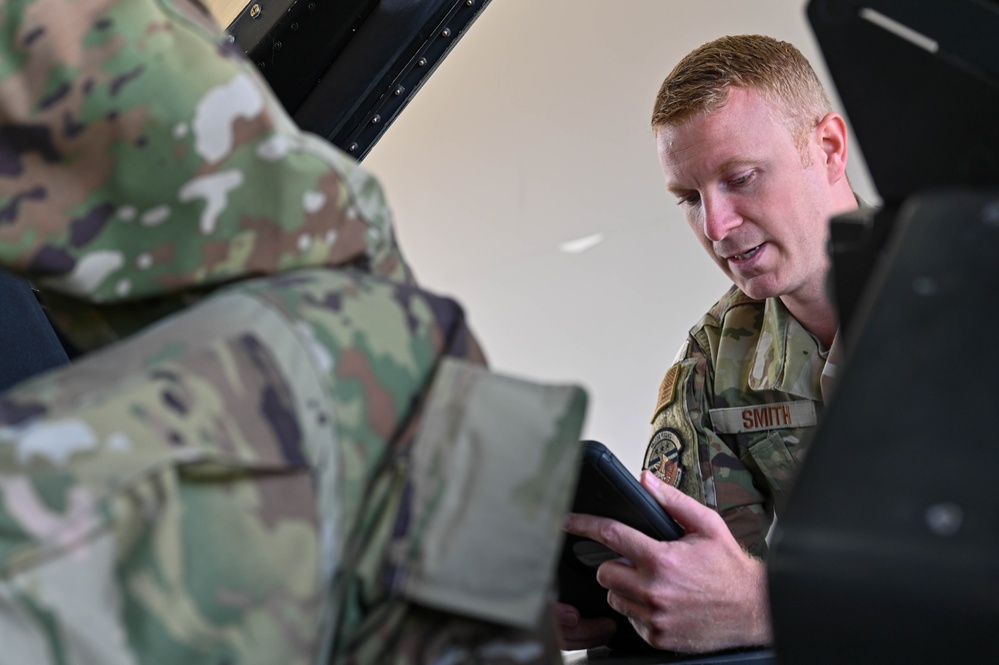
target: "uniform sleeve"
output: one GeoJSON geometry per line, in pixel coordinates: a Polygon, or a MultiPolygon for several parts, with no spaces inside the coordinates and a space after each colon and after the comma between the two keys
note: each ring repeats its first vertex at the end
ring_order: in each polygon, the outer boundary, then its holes
{"type": "Polygon", "coordinates": [[[772,504],[756,485],[752,470],[740,456],[730,435],[721,435],[714,430],[709,411],[711,407],[708,387],[713,384],[714,370],[711,360],[696,339],[691,337],[681,355],[667,372],[661,384],[643,467],[652,471],[657,477],[719,512],[740,544],[753,555],[764,556],[767,548],[765,539],[773,517],[772,504]]]}
{"type": "Polygon", "coordinates": [[[241,277],[312,265],[360,265],[398,281],[412,281],[395,247],[387,205],[378,182],[325,140],[299,131],[253,65],[190,0],[6,0],[0,24],[0,207],[0,264],[35,281],[41,288],[99,303],[130,301],[227,282],[241,277]]]}

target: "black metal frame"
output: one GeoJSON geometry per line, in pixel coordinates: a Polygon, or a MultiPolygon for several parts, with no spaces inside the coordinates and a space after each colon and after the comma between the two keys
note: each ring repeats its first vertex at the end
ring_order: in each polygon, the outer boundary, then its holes
{"type": "Polygon", "coordinates": [[[248,4],[227,29],[236,42],[259,67],[281,102],[303,130],[321,135],[360,161],[365,156],[491,0],[262,0],[248,4]]]}
{"type": "Polygon", "coordinates": [[[233,20],[227,30],[236,43],[259,68],[286,109],[296,109],[323,76],[332,62],[343,53],[354,33],[379,2],[377,0],[251,0],[233,20]]]}

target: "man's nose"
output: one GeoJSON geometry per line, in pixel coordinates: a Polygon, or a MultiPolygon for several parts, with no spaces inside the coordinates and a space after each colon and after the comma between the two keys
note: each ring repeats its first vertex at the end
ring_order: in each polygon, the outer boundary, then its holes
{"type": "Polygon", "coordinates": [[[726,196],[717,196],[704,197],[704,233],[707,239],[713,242],[718,242],[722,240],[735,228],[741,224],[741,218],[735,210],[731,202],[726,196]]]}

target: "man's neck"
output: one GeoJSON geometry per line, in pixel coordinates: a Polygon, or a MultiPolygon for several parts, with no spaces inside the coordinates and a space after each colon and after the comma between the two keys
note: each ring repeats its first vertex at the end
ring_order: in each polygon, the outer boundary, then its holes
{"type": "MultiPolygon", "coordinates": [[[[810,284],[798,292],[782,295],[780,299],[791,314],[811,333],[818,339],[823,348],[829,349],[838,329],[838,319],[835,309],[826,295],[825,282],[810,284]]],[[[829,207],[830,217],[859,208],[859,200],[853,191],[847,178],[843,177],[835,186],[832,193],[829,207]]]]}
{"type": "Polygon", "coordinates": [[[802,326],[816,337],[824,349],[830,348],[838,328],[838,321],[835,310],[826,298],[822,295],[805,300],[786,295],[779,298],[791,314],[802,326]]]}

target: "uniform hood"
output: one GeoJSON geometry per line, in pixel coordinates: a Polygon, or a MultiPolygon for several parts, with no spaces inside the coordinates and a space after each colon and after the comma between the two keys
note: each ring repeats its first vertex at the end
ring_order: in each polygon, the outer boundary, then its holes
{"type": "Polygon", "coordinates": [[[299,131],[263,80],[201,9],[180,0],[42,0],[11,2],[2,18],[0,88],[0,266],[29,278],[43,293],[53,320],[83,350],[105,344],[183,306],[217,286],[252,277],[316,266],[347,267],[406,282],[413,281],[396,243],[386,202],[378,182],[325,140],[299,131]]]}

